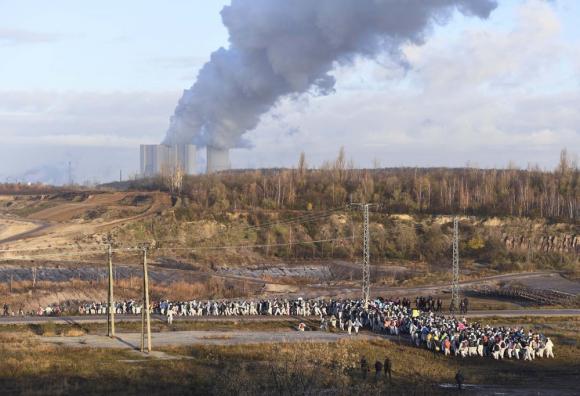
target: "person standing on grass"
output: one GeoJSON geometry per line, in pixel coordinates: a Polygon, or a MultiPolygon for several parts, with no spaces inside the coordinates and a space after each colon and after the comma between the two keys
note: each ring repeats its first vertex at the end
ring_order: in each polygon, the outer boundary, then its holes
{"type": "Polygon", "coordinates": [[[360,365],[362,377],[364,380],[365,378],[366,380],[369,369],[369,366],[367,361],[365,357],[364,356],[361,358],[360,365]]]}
{"type": "Polygon", "coordinates": [[[168,325],[172,325],[173,321],[173,317],[174,313],[173,309],[168,309],[167,312],[167,321],[168,325]]]}
{"type": "Polygon", "coordinates": [[[377,360],[375,363],[375,379],[377,382],[380,378],[383,368],[383,364],[379,361],[377,360]]]}
{"type": "Polygon", "coordinates": [[[464,382],[464,378],[460,368],[456,374],[455,379],[458,386],[458,390],[460,391],[462,390],[462,386],[464,382]]]}
{"type": "Polygon", "coordinates": [[[390,382],[392,378],[392,363],[389,357],[385,357],[384,364],[383,369],[384,367],[385,377],[386,377],[390,378],[389,379],[390,382]]]}

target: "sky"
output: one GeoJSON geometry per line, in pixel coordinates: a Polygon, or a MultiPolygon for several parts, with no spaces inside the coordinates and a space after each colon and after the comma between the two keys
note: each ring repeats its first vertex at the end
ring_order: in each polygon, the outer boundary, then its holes
{"type": "MultiPolygon", "coordinates": [[[[580,151],[580,2],[573,0],[503,0],[487,21],[456,14],[445,26],[435,26],[424,44],[403,46],[406,67],[383,56],[373,60],[359,60],[352,65],[336,68],[333,73],[338,82],[334,94],[327,96],[304,95],[285,99],[261,119],[259,126],[245,135],[252,147],[232,150],[232,165],[237,168],[294,166],[303,150],[310,165],[317,166],[335,157],[342,145],[357,167],[384,166],[458,166],[505,167],[511,162],[525,169],[531,163],[550,170],[557,164],[560,150],[566,148],[573,156],[580,151]]],[[[97,183],[135,176],[139,168],[139,143],[161,143],[180,95],[195,82],[197,73],[217,48],[228,46],[228,34],[221,21],[220,10],[230,1],[178,0],[167,2],[140,0],[81,2],[72,0],[0,1],[0,182],[17,180],[66,183],[70,162],[75,183],[97,183]]],[[[205,153],[199,150],[199,169],[203,170],[205,153]]]]}

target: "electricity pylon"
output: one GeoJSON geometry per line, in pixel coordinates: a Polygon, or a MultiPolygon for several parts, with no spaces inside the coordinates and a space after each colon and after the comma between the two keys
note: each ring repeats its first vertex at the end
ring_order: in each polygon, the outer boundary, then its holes
{"type": "Polygon", "coordinates": [[[451,295],[450,312],[455,313],[459,308],[460,301],[459,292],[459,234],[458,219],[456,216],[453,221],[453,249],[452,276],[451,295]]]}
{"type": "Polygon", "coordinates": [[[376,205],[372,204],[352,203],[351,206],[356,206],[361,208],[363,212],[363,249],[362,272],[362,299],[365,303],[370,301],[370,239],[369,216],[369,208],[376,205]]]}

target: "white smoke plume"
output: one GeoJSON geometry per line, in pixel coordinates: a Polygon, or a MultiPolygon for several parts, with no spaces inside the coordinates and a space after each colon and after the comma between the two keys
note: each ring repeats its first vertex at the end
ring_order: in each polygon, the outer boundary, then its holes
{"type": "Polygon", "coordinates": [[[496,0],[232,0],[231,5],[224,7],[221,13],[222,19],[229,32],[229,48],[219,48],[201,70],[194,85],[184,92],[172,117],[165,143],[193,143],[201,147],[206,145],[226,149],[244,145],[242,135],[258,126],[261,116],[274,107],[281,98],[311,92],[326,95],[333,92],[336,80],[329,74],[336,66],[352,63],[357,57],[370,58],[386,53],[399,61],[404,61],[399,48],[406,43],[422,44],[433,25],[446,23],[456,9],[465,15],[487,18],[497,5],[496,0]]]}

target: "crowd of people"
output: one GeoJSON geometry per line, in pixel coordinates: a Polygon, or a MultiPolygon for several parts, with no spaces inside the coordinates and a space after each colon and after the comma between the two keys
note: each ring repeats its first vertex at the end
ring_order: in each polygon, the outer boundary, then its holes
{"type": "Polygon", "coordinates": [[[23,307],[21,306],[15,311],[11,309],[10,305],[5,303],[2,307],[2,317],[29,316],[60,316],[64,313],[68,312],[71,309],[65,305],[57,304],[53,304],[43,307],[39,306],[36,310],[30,311],[24,311],[23,307]]]}
{"type": "MultiPolygon", "coordinates": [[[[484,357],[532,360],[537,357],[554,357],[553,342],[542,334],[516,327],[494,327],[441,314],[442,300],[430,297],[416,297],[414,307],[410,299],[379,299],[366,303],[362,300],[348,299],[330,300],[297,298],[293,299],[229,300],[156,301],[151,304],[149,312],[167,317],[167,323],[172,323],[174,317],[218,316],[280,316],[315,317],[320,320],[320,329],[324,331],[342,331],[357,335],[362,328],[385,335],[407,335],[415,346],[427,348],[435,353],[465,357],[475,356],[484,357]]],[[[142,303],[132,300],[115,302],[114,307],[116,314],[141,315],[142,303]]],[[[78,315],[106,315],[108,310],[107,303],[102,302],[83,303],[78,306],[78,315]]],[[[55,305],[41,308],[31,314],[43,316],[59,316],[66,308],[55,305]]],[[[2,312],[4,316],[15,315],[5,303],[2,312]]],[[[460,304],[461,312],[467,312],[468,302],[466,297],[460,304]]],[[[304,322],[299,324],[298,331],[305,331],[307,327],[304,322]]],[[[21,308],[17,315],[25,315],[21,308]]]]}
{"type": "MultiPolygon", "coordinates": [[[[518,327],[494,327],[441,314],[442,300],[430,297],[416,297],[414,309],[410,299],[378,299],[368,303],[358,300],[345,299],[337,300],[307,299],[300,298],[294,299],[229,300],[206,301],[197,300],[180,302],[162,301],[154,302],[151,306],[151,313],[165,316],[170,324],[174,317],[217,316],[282,316],[315,317],[320,318],[320,329],[324,331],[343,331],[356,335],[362,329],[388,335],[408,335],[412,343],[418,347],[423,347],[436,353],[466,357],[472,356],[489,357],[496,359],[517,359],[532,360],[537,357],[553,357],[553,342],[542,334],[524,330],[518,327]]],[[[142,305],[132,300],[115,303],[116,314],[141,314],[142,305]]],[[[79,314],[107,314],[107,303],[82,304],[79,308],[79,314]]],[[[468,302],[466,297],[460,304],[461,312],[467,312],[468,302]]],[[[306,330],[306,325],[302,322],[297,329],[301,331],[306,330]]]]}

